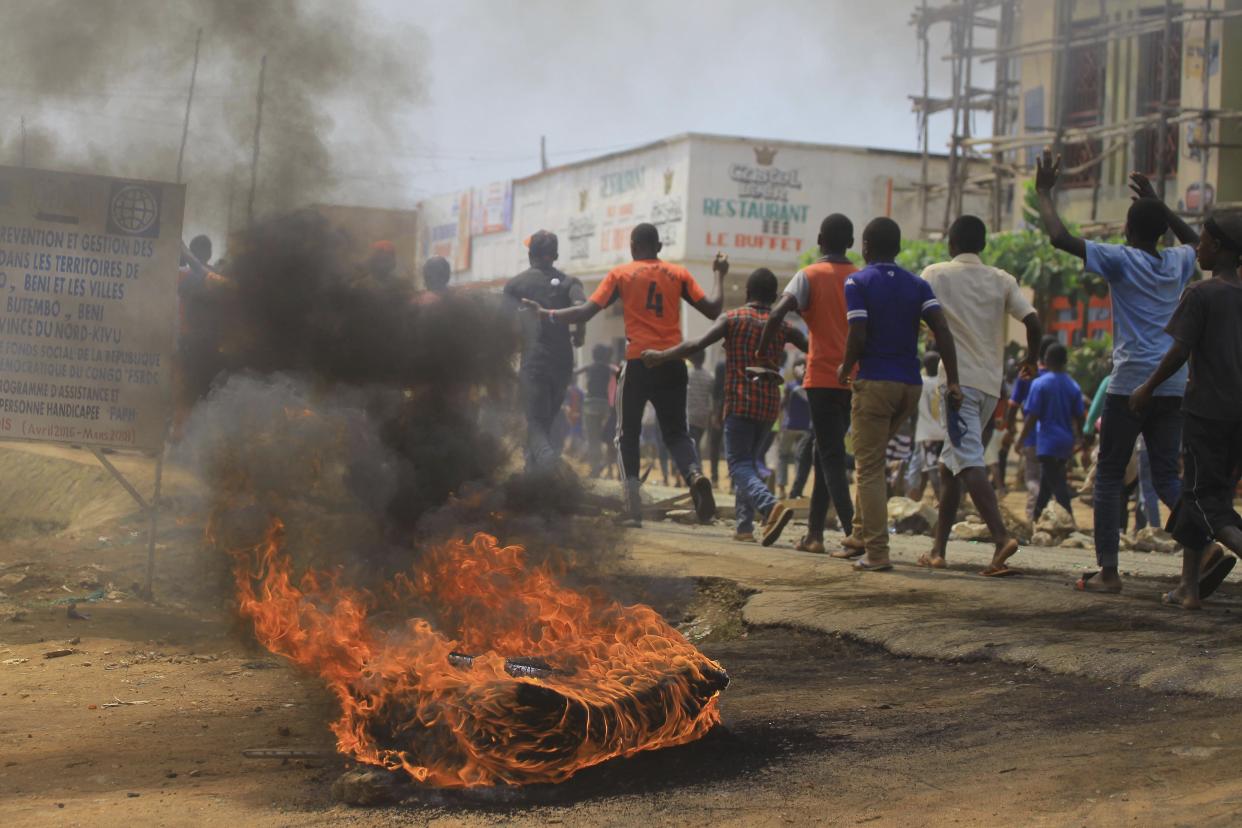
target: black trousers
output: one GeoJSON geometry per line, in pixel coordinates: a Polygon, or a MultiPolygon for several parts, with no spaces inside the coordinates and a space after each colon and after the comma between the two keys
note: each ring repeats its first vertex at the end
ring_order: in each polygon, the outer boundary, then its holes
{"type": "Polygon", "coordinates": [[[1183,422],[1183,451],[1184,473],[1182,494],[1169,519],[1168,528],[1175,540],[1187,548],[1201,549],[1217,536],[1219,530],[1232,526],[1242,528],[1242,519],[1234,509],[1234,495],[1242,473],[1242,421],[1209,419],[1186,413],[1183,422]]]}
{"type": "Polygon", "coordinates": [[[1068,458],[1064,458],[1044,455],[1038,457],[1041,472],[1039,493],[1037,497],[1034,514],[1036,520],[1041,515],[1051,499],[1055,498],[1058,503],[1067,511],[1071,511],[1071,498],[1068,486],[1067,473],[1068,458]]]}
{"type": "Polygon", "coordinates": [[[814,537],[822,536],[829,506],[834,504],[844,532],[848,535],[852,530],[854,511],[846,469],[845,436],[850,426],[851,392],[843,389],[809,388],[807,393],[815,441],[816,471],[812,492],[808,522],[808,534],[814,537]]]}
{"type": "Polygon", "coordinates": [[[814,433],[812,429],[806,432],[799,442],[796,451],[796,474],[792,485],[789,491],[789,497],[796,499],[802,497],[805,485],[813,466],[816,462],[814,433]]]}
{"type": "Polygon", "coordinates": [[[676,360],[650,369],[639,359],[631,359],[624,364],[617,386],[616,405],[619,412],[617,443],[624,478],[636,480],[640,477],[640,442],[643,414],[648,401],[653,405],[664,442],[680,473],[687,480],[699,472],[699,460],[694,443],[689,434],[686,415],[687,369],[684,361],[676,360]]]}
{"type": "Polygon", "coordinates": [[[570,371],[536,371],[524,370],[519,373],[519,387],[527,424],[527,438],[525,458],[527,472],[543,471],[553,468],[560,459],[561,451],[560,443],[553,436],[554,425],[563,405],[570,376],[570,371]]]}

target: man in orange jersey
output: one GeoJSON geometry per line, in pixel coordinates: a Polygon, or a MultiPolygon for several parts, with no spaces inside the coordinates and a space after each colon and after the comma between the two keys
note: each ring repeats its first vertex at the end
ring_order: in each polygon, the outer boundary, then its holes
{"type": "Polygon", "coordinates": [[[822,221],[818,239],[821,257],[795,275],[770,313],[760,345],[760,351],[775,337],[787,313],[796,310],[808,326],[810,346],[804,383],[811,412],[812,427],[815,437],[816,471],[809,512],[807,534],[797,546],[800,550],[824,553],[824,527],[830,503],[834,505],[847,538],[851,533],[854,514],[847,475],[844,439],[850,427],[851,390],[838,381],[837,370],[844,358],[848,327],[844,283],[857,269],[845,255],[854,242],[852,221],[842,214],[831,214],[822,221]]]}
{"type": "Polygon", "coordinates": [[[681,343],[680,304],[683,299],[712,321],[720,315],[723,305],[723,283],[729,267],[726,256],[718,254],[712,268],[716,276],[715,297],[709,298],[687,269],[658,259],[662,247],[656,226],[643,222],[631,232],[632,262],[612,269],[584,305],[556,310],[542,309],[530,302],[525,305],[555,323],[568,325],[584,323],[617,300],[622,301],[627,341],[626,357],[617,388],[618,433],[617,440],[626,491],[626,526],[641,526],[640,438],[643,413],[648,401],[654,405],[665,444],[688,484],[700,522],[709,522],[716,513],[711,481],[701,473],[698,455],[688,431],[686,409],[688,373],[684,361],[679,360],[648,369],[640,358],[644,350],[663,350],[681,343]]]}

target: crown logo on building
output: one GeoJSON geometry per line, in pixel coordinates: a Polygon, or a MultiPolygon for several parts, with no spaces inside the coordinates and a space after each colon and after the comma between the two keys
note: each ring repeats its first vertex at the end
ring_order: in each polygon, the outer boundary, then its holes
{"type": "Polygon", "coordinates": [[[670,194],[673,185],[674,175],[674,170],[668,169],[663,173],[664,187],[664,193],[666,196],[670,194]]]}
{"type": "Polygon", "coordinates": [[[583,189],[578,191],[579,201],[579,211],[581,212],[586,210],[589,197],[589,189],[583,189]]]}
{"type": "Polygon", "coordinates": [[[766,146],[762,146],[753,148],[757,164],[761,166],[768,166],[772,165],[778,150],[774,148],[766,146]]]}

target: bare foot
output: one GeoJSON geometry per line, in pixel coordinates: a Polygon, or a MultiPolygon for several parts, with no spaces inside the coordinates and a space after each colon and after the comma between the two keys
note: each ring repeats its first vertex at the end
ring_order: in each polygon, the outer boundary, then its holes
{"type": "Polygon", "coordinates": [[[948,566],[944,554],[939,554],[931,552],[920,556],[917,562],[917,566],[933,569],[944,569],[948,566]]]}

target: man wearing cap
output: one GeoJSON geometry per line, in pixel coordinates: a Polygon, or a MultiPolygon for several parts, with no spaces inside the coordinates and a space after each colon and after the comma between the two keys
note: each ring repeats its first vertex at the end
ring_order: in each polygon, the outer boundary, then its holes
{"type": "MultiPolygon", "coordinates": [[[[546,317],[528,313],[519,315],[522,344],[522,359],[519,379],[522,401],[527,422],[526,468],[529,473],[553,470],[559,462],[560,452],[552,437],[553,424],[562,406],[573,368],[573,347],[582,343],[582,330],[580,325],[573,330],[546,317]]],[[[581,281],[566,275],[553,266],[559,255],[557,235],[540,229],[527,240],[530,268],[509,280],[503,293],[516,304],[531,302],[546,310],[559,310],[581,305],[586,301],[581,281]]]]}

